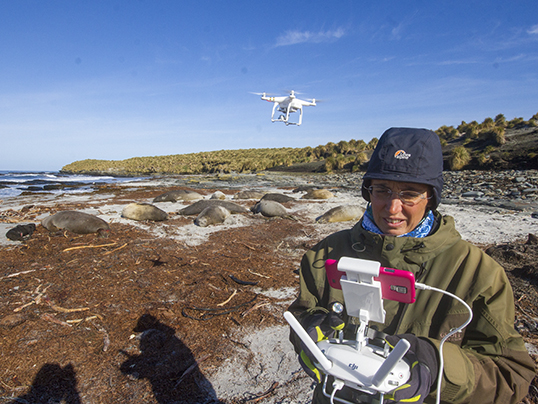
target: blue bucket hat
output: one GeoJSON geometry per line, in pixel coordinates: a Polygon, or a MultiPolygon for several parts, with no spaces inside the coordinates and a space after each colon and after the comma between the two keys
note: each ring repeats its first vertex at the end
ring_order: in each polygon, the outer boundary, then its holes
{"type": "Polygon", "coordinates": [[[432,209],[436,209],[440,201],[443,184],[443,162],[442,149],[438,135],[431,130],[415,128],[390,128],[381,136],[369,162],[367,171],[363,177],[362,197],[370,202],[370,194],[366,188],[370,185],[372,179],[378,179],[425,184],[432,187],[434,195],[432,209]]]}

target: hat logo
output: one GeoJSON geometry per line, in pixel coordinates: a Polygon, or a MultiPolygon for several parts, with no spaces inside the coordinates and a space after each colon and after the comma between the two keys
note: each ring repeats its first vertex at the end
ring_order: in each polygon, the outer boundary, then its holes
{"type": "Polygon", "coordinates": [[[411,154],[405,152],[405,151],[401,149],[397,151],[396,151],[394,155],[395,158],[398,159],[404,159],[406,160],[410,158],[411,156],[411,154]]]}

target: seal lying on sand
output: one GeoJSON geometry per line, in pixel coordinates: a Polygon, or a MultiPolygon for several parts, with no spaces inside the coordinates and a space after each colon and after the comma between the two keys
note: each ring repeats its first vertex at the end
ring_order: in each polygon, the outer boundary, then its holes
{"type": "Polygon", "coordinates": [[[194,224],[201,227],[205,227],[209,225],[220,224],[224,222],[226,218],[231,215],[230,211],[222,206],[217,205],[213,205],[205,208],[197,217],[194,221],[194,224]]]}
{"type": "Polygon", "coordinates": [[[226,195],[222,192],[220,191],[216,191],[211,195],[210,199],[216,200],[214,199],[220,200],[224,200],[226,199],[226,195]]]}
{"type": "Polygon", "coordinates": [[[266,217],[282,217],[289,216],[289,214],[284,206],[279,203],[275,201],[269,200],[264,200],[262,199],[251,208],[252,213],[260,213],[266,217]]]}
{"type": "Polygon", "coordinates": [[[179,200],[188,201],[203,199],[203,196],[197,192],[189,190],[172,190],[174,191],[169,191],[154,198],[153,203],[160,202],[170,201],[171,202],[175,202],[179,200]]]}
{"type": "Polygon", "coordinates": [[[306,194],[302,196],[302,199],[328,199],[334,197],[334,194],[329,191],[325,189],[312,189],[306,192],[306,194]]]}
{"type": "Polygon", "coordinates": [[[64,229],[79,234],[86,234],[98,232],[101,235],[106,235],[110,228],[109,224],[99,217],[78,211],[63,211],[44,218],[41,222],[42,226],[51,232],[55,232],[64,229]]]}
{"type": "Polygon", "coordinates": [[[233,199],[261,199],[265,194],[265,192],[250,190],[244,190],[234,194],[233,199]]]}
{"type": "Polygon", "coordinates": [[[296,199],[283,194],[275,193],[269,193],[264,195],[261,199],[262,200],[270,200],[275,201],[280,203],[284,203],[289,202],[297,200],[296,199]]]}
{"type": "Polygon", "coordinates": [[[28,240],[32,235],[36,228],[36,225],[33,223],[29,223],[31,224],[18,225],[11,229],[6,232],[6,238],[15,241],[21,241],[28,240]]]}
{"type": "Polygon", "coordinates": [[[226,201],[220,200],[214,199],[216,200],[201,200],[196,202],[191,205],[184,208],[178,211],[179,214],[184,215],[189,215],[200,214],[206,207],[218,205],[223,207],[230,211],[231,214],[238,213],[248,213],[248,209],[242,206],[237,204],[230,201],[226,201]]]}
{"type": "Polygon", "coordinates": [[[341,222],[346,221],[355,220],[361,217],[364,213],[364,208],[359,205],[351,205],[342,205],[331,209],[316,219],[316,222],[321,223],[328,223],[341,222]]]}
{"type": "Polygon", "coordinates": [[[122,213],[122,217],[134,220],[141,221],[147,220],[156,221],[162,221],[168,219],[168,215],[166,212],[151,204],[145,203],[131,203],[124,207],[122,213]]]}

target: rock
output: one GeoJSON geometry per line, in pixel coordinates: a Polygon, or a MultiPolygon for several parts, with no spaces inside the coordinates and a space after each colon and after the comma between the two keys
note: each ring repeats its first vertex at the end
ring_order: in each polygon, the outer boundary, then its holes
{"type": "Polygon", "coordinates": [[[481,197],[485,194],[483,192],[479,191],[470,191],[466,192],[461,195],[462,197],[471,198],[476,198],[481,197]]]}
{"type": "Polygon", "coordinates": [[[31,224],[18,225],[11,229],[6,232],[6,238],[7,238],[13,241],[22,241],[27,240],[31,237],[35,230],[37,226],[33,223],[29,223],[31,224]]]}
{"type": "Polygon", "coordinates": [[[538,245],[538,237],[536,235],[532,234],[528,234],[528,238],[526,244],[529,245],[538,245]]]}

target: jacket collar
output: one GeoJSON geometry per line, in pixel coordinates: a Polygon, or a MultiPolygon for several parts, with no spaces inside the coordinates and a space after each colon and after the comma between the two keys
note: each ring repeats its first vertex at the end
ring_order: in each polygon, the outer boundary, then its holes
{"type": "Polygon", "coordinates": [[[420,265],[445,250],[449,248],[462,238],[455,228],[453,218],[449,216],[441,216],[440,212],[434,211],[437,227],[431,234],[423,238],[403,237],[399,237],[375,234],[366,230],[362,227],[362,219],[354,225],[351,233],[353,248],[361,257],[366,257],[370,256],[374,259],[381,258],[386,261],[383,265],[388,265],[389,262],[398,262],[403,259],[407,262],[420,265]]]}

